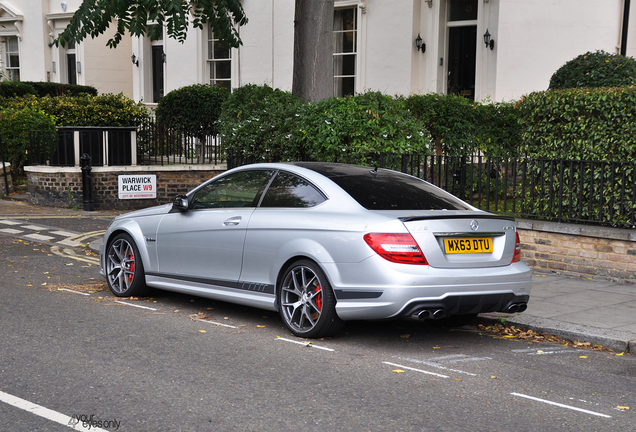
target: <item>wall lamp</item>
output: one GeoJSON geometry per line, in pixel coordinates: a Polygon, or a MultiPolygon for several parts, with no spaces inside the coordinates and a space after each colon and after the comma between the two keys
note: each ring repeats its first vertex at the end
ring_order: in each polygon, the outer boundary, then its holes
{"type": "Polygon", "coordinates": [[[495,41],[492,39],[488,29],[487,29],[484,35],[483,34],[485,44],[488,49],[489,46],[490,50],[493,50],[495,45],[495,41]]]}
{"type": "Polygon", "coordinates": [[[422,53],[424,53],[426,49],[426,46],[421,37],[419,33],[416,39],[415,40],[416,46],[419,52],[421,50],[422,53]]]}
{"type": "Polygon", "coordinates": [[[139,66],[139,61],[135,55],[136,54],[132,54],[131,59],[133,64],[137,66],[138,68],[139,66]]]}

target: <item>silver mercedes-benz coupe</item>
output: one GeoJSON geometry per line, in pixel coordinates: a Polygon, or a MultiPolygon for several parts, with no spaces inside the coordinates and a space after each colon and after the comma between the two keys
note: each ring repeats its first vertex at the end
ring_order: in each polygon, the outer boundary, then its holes
{"type": "Polygon", "coordinates": [[[253,164],[233,169],[208,181],[169,204],[117,216],[106,231],[101,248],[101,274],[106,277],[110,290],[117,296],[143,296],[153,287],[276,311],[293,334],[303,337],[322,337],[338,332],[346,320],[373,320],[408,317],[424,320],[441,320],[450,323],[467,322],[481,312],[520,312],[526,309],[531,287],[530,269],[521,261],[519,240],[514,219],[483,212],[421,179],[390,170],[333,163],[302,162],[253,164]]]}

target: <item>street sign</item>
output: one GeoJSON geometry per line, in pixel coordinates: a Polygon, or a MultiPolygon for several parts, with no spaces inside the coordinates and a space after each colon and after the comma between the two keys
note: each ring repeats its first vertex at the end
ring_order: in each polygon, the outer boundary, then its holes
{"type": "Polygon", "coordinates": [[[156,198],[156,175],[152,174],[145,175],[118,175],[118,195],[119,199],[152,199],[156,198]]]}

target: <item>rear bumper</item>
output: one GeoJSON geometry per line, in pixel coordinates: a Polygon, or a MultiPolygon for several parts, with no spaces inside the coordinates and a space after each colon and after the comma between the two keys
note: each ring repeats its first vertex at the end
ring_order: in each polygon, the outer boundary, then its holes
{"type": "Polygon", "coordinates": [[[531,289],[531,271],[522,261],[507,266],[473,269],[439,269],[426,266],[419,266],[390,263],[378,257],[367,262],[327,269],[337,299],[336,310],[339,317],[344,320],[371,319],[384,319],[410,316],[421,310],[444,310],[444,316],[493,312],[510,312],[511,305],[527,304],[531,289]],[[346,284],[347,280],[358,280],[362,278],[367,282],[366,286],[346,284]]]}

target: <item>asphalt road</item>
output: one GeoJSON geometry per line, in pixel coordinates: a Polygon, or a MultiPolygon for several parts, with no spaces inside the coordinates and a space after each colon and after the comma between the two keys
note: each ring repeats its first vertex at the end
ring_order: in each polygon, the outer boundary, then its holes
{"type": "Polygon", "coordinates": [[[484,333],[477,328],[445,329],[408,321],[350,322],[338,337],[310,342],[290,336],[276,314],[221,302],[157,291],[148,299],[116,299],[106,289],[94,257],[84,245],[107,227],[108,218],[37,218],[7,226],[21,233],[0,232],[0,265],[3,270],[0,291],[0,431],[120,430],[127,431],[272,431],[303,430],[338,431],[438,431],[631,430],[635,421],[636,357],[567,347],[553,343],[531,343],[484,333]],[[63,229],[74,235],[56,235],[50,240],[37,240],[32,234],[49,236],[63,229]],[[21,228],[29,225],[46,229],[40,230],[21,228]]]}

